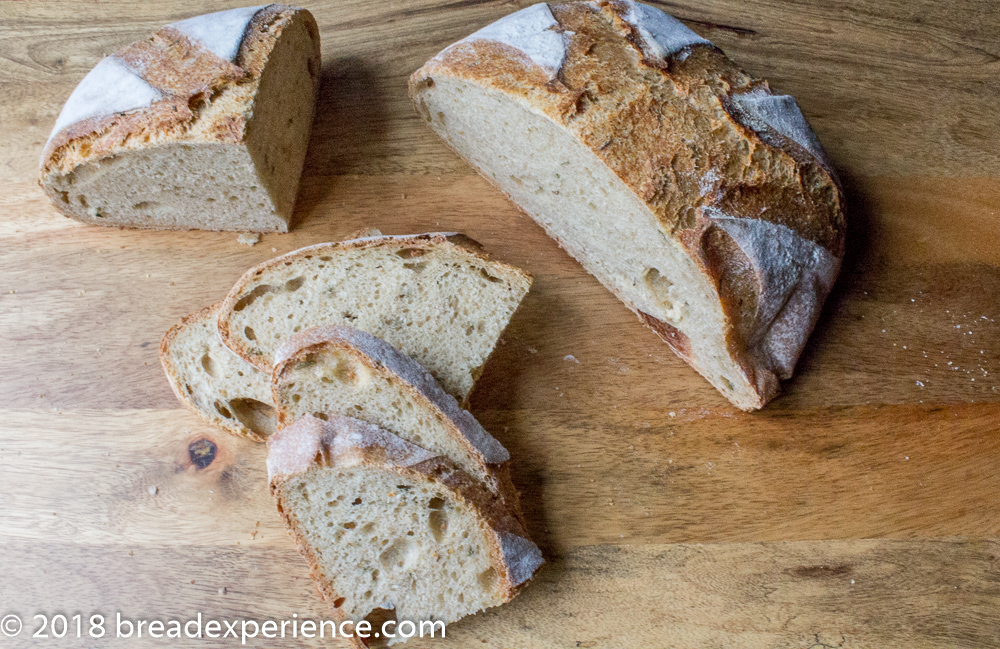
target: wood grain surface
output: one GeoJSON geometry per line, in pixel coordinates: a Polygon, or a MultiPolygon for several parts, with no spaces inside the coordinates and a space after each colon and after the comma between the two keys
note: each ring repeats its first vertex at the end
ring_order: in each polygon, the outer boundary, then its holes
{"type": "MultiPolygon", "coordinates": [[[[322,29],[324,64],[321,97],[292,233],[241,246],[233,233],[129,232],[82,226],[50,210],[35,181],[38,157],[59,109],[77,82],[104,55],[165,23],[232,5],[194,0],[0,3],[0,582],[0,615],[19,614],[27,626],[17,639],[0,637],[0,646],[163,646],[167,640],[31,640],[35,613],[99,613],[137,619],[329,617],[266,494],[263,448],[212,429],[177,404],[157,362],[158,339],[177,319],[220,298],[247,267],[280,253],[375,226],[388,233],[459,229],[482,242],[497,257],[531,270],[537,281],[473,394],[472,411],[510,450],[529,525],[549,562],[514,603],[451,625],[444,641],[411,641],[407,646],[514,648],[1000,647],[1000,130],[1000,10],[988,0],[946,2],[890,0],[681,0],[658,3],[780,90],[796,96],[841,174],[850,200],[849,256],[824,316],[784,394],[760,414],[737,412],[524,216],[458,159],[419,121],[406,95],[407,75],[442,47],[526,3],[479,1],[308,2],[322,29]]],[[[328,646],[322,641],[257,639],[248,646],[328,646]]],[[[188,646],[238,646],[232,639],[188,646]]]]}

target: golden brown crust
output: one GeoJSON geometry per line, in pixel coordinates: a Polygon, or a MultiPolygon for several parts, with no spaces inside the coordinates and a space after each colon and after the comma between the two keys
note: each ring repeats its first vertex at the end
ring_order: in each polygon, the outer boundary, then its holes
{"type": "Polygon", "coordinates": [[[223,302],[219,318],[219,331],[225,345],[235,353],[265,372],[273,372],[273,367],[269,359],[256,355],[236,337],[232,335],[229,318],[239,300],[247,294],[247,288],[253,285],[259,277],[269,270],[302,258],[326,253],[375,246],[400,246],[424,248],[442,244],[451,244],[461,247],[482,260],[502,266],[506,271],[520,276],[530,281],[531,275],[522,269],[490,259],[488,254],[483,251],[482,246],[466,235],[458,233],[427,233],[415,235],[383,235],[358,239],[317,244],[296,250],[264,262],[247,271],[237,282],[223,302]]]}
{"type": "MultiPolygon", "coordinates": [[[[615,0],[547,5],[567,41],[565,59],[553,77],[513,47],[493,40],[473,39],[449,47],[410,76],[410,93],[421,112],[420,92],[437,76],[460,79],[511,96],[532,112],[543,114],[583,143],[653,212],[663,232],[680,242],[716,291],[729,323],[725,336],[730,353],[758,394],[756,404],[740,403],[744,409],[755,409],[778,393],[778,371],[750,350],[762,328],[771,325],[757,320],[762,294],[761,280],[733,239],[702,212],[710,208],[738,219],[751,219],[785,226],[804,240],[821,246],[837,259],[843,257],[846,225],[840,183],[824,158],[769,127],[753,124],[734,98],[749,93],[770,94],[767,83],[743,71],[712,45],[697,43],[657,62],[645,55],[636,26],[625,18],[629,5],[615,0]],[[685,132],[710,130],[722,136],[701,142],[685,140],[685,132]],[[717,176],[708,191],[702,184],[709,169],[717,176]]],[[[697,362],[656,319],[639,312],[640,319],[671,343],[698,370],[697,362]]]]}
{"type": "MultiPolygon", "coordinates": [[[[51,175],[68,173],[81,164],[94,161],[128,149],[154,145],[159,142],[176,141],[239,143],[243,141],[244,128],[252,113],[253,100],[263,67],[283,29],[295,18],[304,20],[312,33],[318,33],[314,18],[307,10],[282,5],[269,5],[255,14],[248,27],[234,63],[224,60],[168,25],[145,40],[131,43],[112,55],[141,71],[143,78],[162,94],[162,98],[148,107],[122,113],[92,117],[69,125],[52,136],[43,153],[40,171],[40,184],[45,188],[45,179],[51,175]],[[214,104],[221,106],[221,110],[208,110],[214,104]]],[[[60,210],[59,200],[53,200],[55,207],[60,210]]]]}
{"type": "Polygon", "coordinates": [[[198,323],[210,318],[216,318],[221,302],[218,302],[197,312],[184,317],[164,334],[159,347],[159,358],[173,392],[181,404],[211,425],[219,427],[232,434],[259,443],[267,442],[267,436],[259,434],[247,427],[239,427],[231,425],[225,418],[213,419],[206,415],[191,399],[190,395],[181,389],[182,383],[170,357],[170,348],[178,335],[185,327],[198,323]]]}

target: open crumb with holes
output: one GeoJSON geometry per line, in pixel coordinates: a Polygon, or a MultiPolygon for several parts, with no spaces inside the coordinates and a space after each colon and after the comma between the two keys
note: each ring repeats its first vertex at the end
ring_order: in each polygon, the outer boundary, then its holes
{"type": "Polygon", "coordinates": [[[419,235],[379,236],[310,246],[268,261],[248,271],[232,290],[220,309],[219,330],[225,345],[264,371],[271,372],[276,350],[294,333],[317,326],[345,324],[379,337],[420,363],[439,381],[447,392],[464,401],[511,317],[530,287],[532,277],[520,269],[490,259],[472,239],[452,233],[432,233],[419,235]]]}
{"type": "Polygon", "coordinates": [[[271,396],[269,376],[233,353],[222,344],[217,328],[218,308],[218,303],[185,318],[166,333],[160,345],[160,359],[173,390],[182,403],[209,422],[231,433],[263,443],[276,429],[276,418],[271,396]]]}
{"type": "Polygon", "coordinates": [[[228,10],[175,22],[101,60],[73,91],[58,118],[41,158],[40,183],[54,206],[66,216],[91,224],[135,228],[259,231],[288,231],[312,125],[321,64],[319,29],[309,11],[277,4],[228,10]]]}
{"type": "Polygon", "coordinates": [[[285,426],[306,415],[324,418],[330,413],[352,417],[378,426],[407,441],[447,458],[502,496],[516,512],[518,507],[516,492],[511,484],[506,463],[510,458],[508,451],[482,427],[471,413],[461,408],[454,397],[446,393],[423,367],[384,341],[352,327],[326,326],[302,331],[291,338],[278,350],[271,384],[280,427],[285,426]]]}
{"type": "Polygon", "coordinates": [[[271,490],[323,596],[333,607],[337,618],[378,623],[386,619],[450,623],[472,613],[510,601],[543,562],[539,549],[495,495],[449,461],[370,424],[332,414],[326,421],[307,416],[280,431],[269,442],[268,468],[271,490]]]}

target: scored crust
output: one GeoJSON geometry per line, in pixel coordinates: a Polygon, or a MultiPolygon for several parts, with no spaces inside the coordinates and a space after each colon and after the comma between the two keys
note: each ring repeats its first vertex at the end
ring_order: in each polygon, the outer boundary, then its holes
{"type": "MultiPolygon", "coordinates": [[[[270,490],[276,499],[278,510],[310,569],[310,574],[323,598],[330,604],[339,622],[348,619],[343,611],[333,604],[340,598],[323,572],[318,558],[308,543],[297,517],[283,507],[281,488],[286,479],[314,468],[359,465],[381,471],[389,471],[413,480],[434,483],[474,511],[493,535],[489,550],[493,566],[499,576],[500,600],[509,602],[526,584],[543,561],[538,547],[529,541],[522,525],[498,497],[448,460],[407,442],[373,425],[331,413],[327,421],[308,416],[281,430],[268,441],[269,452],[267,462],[270,490]]],[[[355,647],[367,647],[359,638],[351,638],[355,647]]]]}
{"type": "Polygon", "coordinates": [[[219,316],[219,330],[224,344],[241,357],[265,372],[272,372],[273,366],[270,359],[252,353],[251,349],[232,333],[230,317],[237,303],[254,288],[259,278],[270,270],[285,265],[290,265],[301,259],[330,252],[381,246],[391,246],[427,248],[443,244],[455,245],[509,274],[531,281],[530,273],[511,265],[491,259],[478,242],[463,234],[452,232],[436,232],[413,235],[380,235],[349,240],[316,244],[293,251],[264,262],[247,271],[237,282],[223,302],[219,316]]]}
{"type": "Polygon", "coordinates": [[[147,106],[124,112],[98,115],[73,122],[52,133],[41,158],[40,175],[42,179],[52,172],[65,173],[85,162],[105,157],[123,149],[138,148],[168,140],[214,141],[236,143],[241,142],[257,83],[273,47],[294,16],[306,21],[307,29],[318,36],[318,28],[312,15],[306,10],[285,5],[270,4],[263,7],[251,18],[234,61],[225,60],[168,24],[148,39],[132,43],[111,55],[135,70],[141,70],[145,80],[161,97],[147,106]],[[230,95],[234,101],[227,106],[236,110],[205,110],[211,102],[230,95]]]}
{"type": "MultiPolygon", "coordinates": [[[[425,119],[432,120],[420,96],[439,78],[458,79],[510,97],[531,112],[545,116],[585,145],[653,214],[663,235],[679,243],[715,290],[726,317],[726,351],[741,370],[754,393],[735,403],[743,409],[757,409],[780,391],[778,380],[789,377],[835,278],[844,252],[845,222],[842,191],[828,159],[791,97],[773,94],[767,83],[738,68],[722,51],[659,10],[628,0],[535,5],[505,18],[442,51],[410,77],[410,94],[425,119]],[[800,251],[801,281],[792,294],[775,279],[782,269],[775,258],[754,259],[744,250],[748,239],[773,236],[798,241],[791,252],[800,251]],[[717,130],[730,133],[724,145],[712,148],[682,140],[685,123],[708,118],[717,130]],[[688,112],[678,112],[676,97],[687,98],[688,112]],[[816,266],[808,266],[809,255],[823,259],[816,266]],[[686,202],[689,195],[701,195],[696,205],[686,202]]],[[[702,371],[684,333],[622,299],[638,316],[696,369],[702,371]]]]}

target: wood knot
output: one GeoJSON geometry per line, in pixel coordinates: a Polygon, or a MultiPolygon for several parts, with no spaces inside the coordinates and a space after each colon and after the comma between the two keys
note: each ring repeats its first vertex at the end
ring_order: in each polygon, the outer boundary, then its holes
{"type": "Polygon", "coordinates": [[[217,452],[217,445],[207,438],[203,438],[191,443],[188,448],[190,461],[199,469],[203,469],[209,466],[215,459],[217,452]]]}
{"type": "Polygon", "coordinates": [[[851,572],[851,567],[847,565],[834,566],[824,565],[816,566],[800,566],[793,569],[792,572],[794,576],[802,578],[818,578],[842,576],[851,572]]]}

